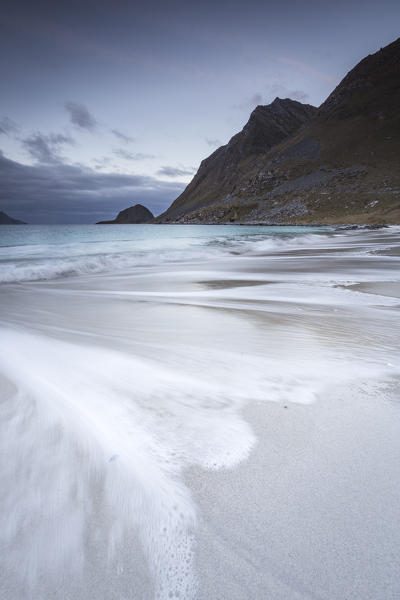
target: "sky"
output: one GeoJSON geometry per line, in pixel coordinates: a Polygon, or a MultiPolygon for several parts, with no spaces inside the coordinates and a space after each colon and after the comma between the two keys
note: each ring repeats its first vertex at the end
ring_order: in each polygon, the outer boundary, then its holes
{"type": "Polygon", "coordinates": [[[294,0],[202,1],[111,1],[3,0],[0,21],[0,210],[30,223],[90,223],[114,217],[119,210],[140,202],[157,214],[163,212],[186,186],[204,158],[242,129],[255,105],[271,103],[277,95],[319,106],[351,68],[367,55],[395,40],[399,36],[400,4],[397,0],[298,1],[294,0]]]}

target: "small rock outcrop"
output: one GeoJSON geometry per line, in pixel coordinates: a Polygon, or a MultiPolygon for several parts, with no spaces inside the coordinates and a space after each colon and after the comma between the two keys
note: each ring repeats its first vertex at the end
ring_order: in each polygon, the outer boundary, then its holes
{"type": "Polygon", "coordinates": [[[5,213],[6,212],[0,211],[0,225],[22,225],[26,224],[26,223],[20,220],[12,218],[5,213]]]}
{"type": "Polygon", "coordinates": [[[154,215],[144,205],[138,204],[122,210],[118,213],[117,217],[113,220],[105,221],[101,221],[96,224],[143,224],[151,222],[154,218],[154,215]]]}

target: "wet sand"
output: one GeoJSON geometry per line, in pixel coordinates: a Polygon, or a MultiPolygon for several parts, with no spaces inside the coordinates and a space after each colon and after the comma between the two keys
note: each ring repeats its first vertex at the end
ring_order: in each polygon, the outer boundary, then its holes
{"type": "Polygon", "coordinates": [[[348,289],[351,289],[362,292],[372,294],[387,296],[400,299],[400,282],[395,281],[393,282],[388,281],[386,282],[376,282],[360,283],[348,286],[347,285],[348,289]]]}

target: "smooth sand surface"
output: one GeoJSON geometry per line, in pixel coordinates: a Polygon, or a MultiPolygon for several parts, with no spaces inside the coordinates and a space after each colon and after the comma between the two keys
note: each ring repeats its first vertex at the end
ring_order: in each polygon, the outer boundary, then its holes
{"type": "Polygon", "coordinates": [[[197,568],[200,583],[199,598],[243,600],[250,598],[282,600],[291,599],[341,599],[386,600],[399,598],[399,522],[400,517],[399,486],[399,409],[398,380],[390,390],[384,390],[379,386],[363,395],[362,390],[342,389],[320,397],[315,405],[254,403],[245,413],[257,436],[258,443],[250,458],[233,470],[211,473],[196,469],[187,473],[187,481],[199,506],[200,517],[197,538],[197,568]]]}

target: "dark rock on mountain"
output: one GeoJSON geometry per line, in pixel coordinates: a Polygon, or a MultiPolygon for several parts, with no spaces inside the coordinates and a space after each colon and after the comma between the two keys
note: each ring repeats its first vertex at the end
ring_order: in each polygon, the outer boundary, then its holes
{"type": "Polygon", "coordinates": [[[153,214],[145,206],[138,204],[137,205],[130,207],[119,212],[117,216],[114,220],[106,221],[101,221],[96,224],[142,224],[151,222],[154,218],[153,214]]]}
{"type": "Polygon", "coordinates": [[[0,225],[22,225],[26,224],[26,223],[20,220],[15,219],[9,216],[5,213],[2,211],[0,211],[0,225]]]}
{"type": "Polygon", "coordinates": [[[400,223],[400,38],[393,43],[364,59],[350,71],[319,109],[288,100],[276,100],[269,106],[256,108],[245,128],[228,143],[202,162],[198,172],[183,193],[158,220],[165,222],[189,222],[210,223],[227,222],[260,223],[400,223]]]}

